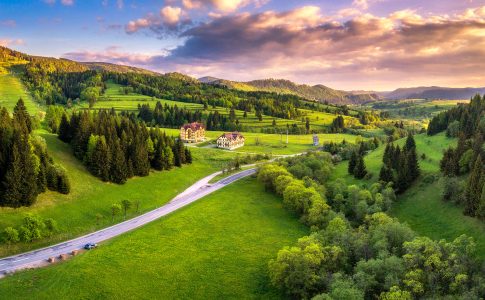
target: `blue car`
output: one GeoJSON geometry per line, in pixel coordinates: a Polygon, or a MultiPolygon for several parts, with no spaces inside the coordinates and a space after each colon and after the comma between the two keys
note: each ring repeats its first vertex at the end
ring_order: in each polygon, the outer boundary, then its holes
{"type": "Polygon", "coordinates": [[[97,247],[97,244],[95,243],[89,243],[85,245],[84,248],[84,249],[89,250],[90,250],[97,247]]]}

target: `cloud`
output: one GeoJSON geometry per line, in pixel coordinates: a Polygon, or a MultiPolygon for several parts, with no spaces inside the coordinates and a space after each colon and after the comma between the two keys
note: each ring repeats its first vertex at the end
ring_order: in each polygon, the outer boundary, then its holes
{"type": "Polygon", "coordinates": [[[166,6],[160,10],[160,15],[162,19],[162,20],[165,24],[172,25],[177,24],[180,20],[182,16],[182,9],[179,7],[166,6]]]}
{"type": "Polygon", "coordinates": [[[8,47],[15,46],[20,46],[25,44],[25,41],[22,39],[14,39],[4,38],[0,38],[0,46],[8,47]]]}
{"type": "Polygon", "coordinates": [[[100,52],[94,51],[81,51],[69,52],[62,55],[63,58],[84,62],[108,62],[125,65],[129,65],[144,66],[148,65],[154,60],[154,56],[149,54],[140,54],[123,52],[120,47],[115,46],[111,46],[100,52]]]}
{"type": "Polygon", "coordinates": [[[143,18],[141,18],[128,22],[125,27],[125,31],[130,34],[134,33],[147,28],[153,32],[159,37],[171,34],[176,34],[189,26],[192,22],[188,15],[182,8],[168,5],[164,7],[160,10],[159,15],[149,14],[143,18]]]}
{"type": "MultiPolygon", "coordinates": [[[[70,6],[74,5],[74,0],[62,0],[60,1],[62,5],[66,6],[70,6]]],[[[50,5],[54,5],[56,2],[56,0],[43,0],[43,2],[50,5]]],[[[104,3],[105,0],[103,0],[104,3]]]]}
{"type": "Polygon", "coordinates": [[[0,26],[9,27],[11,28],[16,27],[17,24],[15,20],[9,19],[8,20],[4,20],[0,21],[0,26]]]}
{"type": "Polygon", "coordinates": [[[191,10],[192,9],[199,9],[203,8],[208,9],[215,9],[219,11],[228,13],[229,12],[233,12],[239,9],[247,6],[252,4],[256,7],[260,7],[270,1],[268,0],[182,0],[182,5],[183,3],[184,8],[191,10]]]}
{"type": "Polygon", "coordinates": [[[133,33],[145,28],[147,28],[155,24],[155,21],[153,21],[148,18],[139,18],[139,19],[132,21],[128,22],[128,23],[125,27],[125,31],[128,33],[133,33]]]}
{"type": "Polygon", "coordinates": [[[347,21],[340,21],[324,16],[317,7],[307,6],[285,12],[268,11],[256,14],[244,13],[216,18],[185,31],[181,36],[186,43],[171,51],[170,55],[151,61],[175,70],[184,71],[197,76],[208,74],[236,79],[249,79],[257,77],[283,77],[315,83],[324,82],[351,89],[362,87],[370,88],[391,85],[405,85],[420,81],[435,84],[451,84],[483,85],[485,81],[483,71],[485,64],[485,7],[476,8],[456,15],[430,15],[422,16],[411,10],[396,11],[385,17],[377,17],[370,14],[360,14],[347,21]],[[357,80],[362,86],[348,86],[357,80]]]}

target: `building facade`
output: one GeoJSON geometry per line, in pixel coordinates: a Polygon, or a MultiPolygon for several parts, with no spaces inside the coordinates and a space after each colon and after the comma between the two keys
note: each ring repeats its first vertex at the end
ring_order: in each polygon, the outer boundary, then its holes
{"type": "Polygon", "coordinates": [[[220,136],[217,140],[217,147],[220,148],[224,149],[231,150],[244,146],[245,140],[244,136],[242,135],[238,132],[234,132],[232,133],[225,133],[220,136]]]}
{"type": "Polygon", "coordinates": [[[197,122],[193,122],[193,123],[183,125],[180,130],[180,138],[183,142],[190,143],[200,142],[205,140],[205,128],[203,124],[197,122]]]}
{"type": "Polygon", "coordinates": [[[313,146],[319,146],[319,139],[318,135],[314,134],[313,137],[313,146]]]}

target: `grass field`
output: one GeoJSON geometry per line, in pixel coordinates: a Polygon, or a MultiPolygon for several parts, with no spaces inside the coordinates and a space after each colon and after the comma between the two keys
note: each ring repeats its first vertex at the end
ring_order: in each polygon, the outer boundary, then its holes
{"type": "Polygon", "coordinates": [[[482,260],[485,260],[485,223],[481,220],[463,215],[463,209],[456,205],[442,201],[441,196],[442,187],[438,181],[431,184],[417,183],[402,195],[400,196],[391,213],[401,221],[409,224],[411,228],[421,235],[424,235],[434,239],[444,239],[451,241],[463,234],[473,237],[477,245],[477,253],[482,260]]]}
{"type": "MultiPolygon", "coordinates": [[[[422,181],[425,174],[435,174],[439,177],[439,162],[442,157],[443,150],[456,143],[456,139],[449,139],[442,133],[431,137],[422,134],[415,136],[418,156],[425,152],[427,159],[418,161],[423,174],[414,185],[403,194],[398,196],[398,200],[390,213],[401,221],[409,224],[418,234],[427,236],[434,239],[445,239],[451,241],[462,234],[466,234],[474,238],[478,248],[478,252],[481,258],[485,260],[485,224],[477,219],[464,216],[462,208],[453,204],[442,201],[441,196],[442,187],[437,181],[427,184],[422,181]]],[[[367,155],[365,159],[367,170],[374,174],[371,180],[365,181],[357,180],[347,174],[347,162],[340,163],[336,168],[331,179],[344,178],[348,184],[369,185],[377,180],[382,163],[382,158],[385,145],[381,145],[379,148],[367,155]]],[[[405,140],[401,139],[397,143],[402,146],[405,140]]]]}
{"type": "MultiPolygon", "coordinates": [[[[165,203],[199,179],[221,169],[222,164],[236,154],[212,149],[203,149],[193,148],[194,164],[161,172],[151,172],[149,176],[133,178],[123,185],[105,183],[90,174],[85,168],[80,161],[73,156],[69,146],[61,142],[55,135],[41,132],[41,136],[46,139],[49,153],[55,161],[65,167],[73,188],[69,195],[63,195],[52,192],[47,192],[39,196],[37,201],[32,207],[15,209],[7,208],[0,208],[0,233],[5,227],[12,226],[18,227],[26,213],[34,213],[46,218],[51,217],[59,223],[60,231],[52,237],[29,244],[20,243],[13,245],[9,248],[4,244],[0,244],[0,257],[65,240],[112,224],[110,212],[110,206],[123,200],[140,201],[140,212],[151,210],[165,203]],[[103,217],[97,221],[97,214],[103,217]]],[[[114,221],[121,222],[121,216],[114,221]]]]}
{"type": "Polygon", "coordinates": [[[437,100],[415,99],[404,99],[406,100],[390,101],[383,103],[372,104],[380,106],[385,105],[381,110],[389,112],[392,117],[399,119],[414,120],[427,121],[437,114],[453,107],[460,103],[468,103],[470,100],[437,100]]]}
{"type": "MultiPolygon", "coordinates": [[[[159,100],[162,104],[175,105],[193,110],[202,110],[204,105],[200,104],[180,102],[176,101],[165,100],[134,93],[126,95],[122,93],[120,89],[123,86],[113,83],[108,83],[107,88],[103,96],[95,103],[94,108],[99,109],[110,109],[113,107],[117,110],[123,110],[130,111],[137,110],[138,104],[149,104],[153,109],[159,100]]],[[[276,122],[276,126],[286,130],[286,125],[296,124],[300,126],[304,126],[306,117],[310,117],[311,125],[316,129],[320,129],[327,125],[331,124],[336,115],[329,113],[319,112],[315,112],[308,110],[301,110],[304,114],[303,120],[291,120],[279,118],[275,118],[270,116],[263,116],[263,120],[259,121],[254,112],[247,113],[247,118],[243,117],[244,111],[235,110],[236,116],[239,120],[240,124],[249,128],[254,128],[271,127],[274,118],[276,122]]],[[[211,106],[205,113],[217,111],[223,115],[229,115],[229,109],[220,107],[212,108],[211,106]]],[[[87,103],[82,103],[81,107],[87,108],[87,103]]]]}
{"type": "MultiPolygon", "coordinates": [[[[443,150],[456,143],[454,139],[447,138],[444,133],[442,133],[431,137],[424,134],[414,135],[415,139],[420,167],[423,173],[435,173],[439,171],[439,162],[442,157],[443,150]],[[423,153],[426,155],[426,159],[420,159],[423,153]]],[[[364,157],[367,171],[373,174],[372,178],[370,180],[366,181],[357,180],[347,173],[348,161],[345,161],[337,165],[331,179],[344,178],[349,183],[353,184],[368,183],[366,184],[372,183],[378,180],[379,172],[382,165],[382,159],[385,148],[385,144],[381,144],[378,148],[364,157]]],[[[405,138],[395,141],[395,145],[398,144],[401,148],[405,142],[405,138]]]]}
{"type": "Polygon", "coordinates": [[[270,285],[267,273],[267,263],[283,246],[294,243],[296,239],[308,233],[308,229],[300,223],[282,207],[281,199],[271,193],[265,192],[263,187],[252,178],[246,178],[214,193],[158,221],[102,244],[98,249],[88,252],[63,263],[40,269],[25,271],[0,280],[0,295],[7,295],[11,298],[20,299],[183,299],[281,299],[282,295],[270,285]]]}
{"type": "MultiPolygon", "coordinates": [[[[245,145],[232,151],[220,150],[226,152],[256,153],[280,155],[289,155],[317,149],[318,147],[313,146],[313,135],[288,135],[288,144],[286,144],[286,134],[269,134],[244,132],[243,134],[245,138],[245,145]]],[[[365,138],[356,135],[346,134],[318,134],[320,145],[327,141],[340,142],[345,139],[348,142],[355,143],[357,141],[365,138]]],[[[206,131],[207,142],[201,144],[201,147],[209,147],[214,146],[215,140],[224,132],[220,131],[206,131]]],[[[168,129],[164,128],[163,130],[169,135],[174,136],[179,136],[179,129],[168,129]]]]}
{"type": "Polygon", "coordinates": [[[18,77],[14,74],[3,71],[3,73],[0,69],[0,107],[6,107],[11,113],[20,97],[23,99],[28,110],[30,114],[35,115],[39,110],[38,104],[34,102],[29,93],[28,93],[18,77]]]}

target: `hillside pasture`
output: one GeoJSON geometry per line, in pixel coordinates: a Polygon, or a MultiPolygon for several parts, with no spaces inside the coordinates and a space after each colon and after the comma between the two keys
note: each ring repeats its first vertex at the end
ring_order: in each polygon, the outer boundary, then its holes
{"type": "Polygon", "coordinates": [[[267,268],[268,261],[284,246],[293,243],[300,237],[308,233],[308,229],[282,207],[281,199],[269,192],[265,191],[263,186],[253,178],[245,178],[159,220],[102,244],[97,248],[64,262],[44,268],[20,272],[0,280],[0,294],[17,299],[61,299],[70,298],[83,299],[87,298],[122,299],[280,299],[285,297],[270,284],[267,268]]]}
{"type": "Polygon", "coordinates": [[[35,115],[39,110],[39,105],[35,103],[30,95],[23,85],[19,78],[14,74],[9,72],[5,69],[2,70],[4,71],[0,71],[0,107],[5,107],[10,111],[8,112],[13,112],[13,109],[20,98],[22,98],[30,114],[35,115]]]}
{"type": "MultiPolygon", "coordinates": [[[[110,225],[122,221],[121,217],[117,216],[113,222],[111,217],[110,208],[113,203],[120,203],[124,198],[134,203],[139,200],[139,213],[151,210],[167,202],[198,180],[216,171],[220,170],[225,163],[236,155],[235,153],[206,149],[192,148],[194,163],[167,171],[152,171],[148,177],[137,177],[130,179],[123,185],[103,182],[89,173],[81,161],[75,158],[69,145],[62,142],[54,135],[40,130],[39,134],[46,139],[49,153],[55,161],[66,169],[72,187],[69,196],[49,191],[40,195],[33,206],[16,209],[8,208],[0,208],[0,240],[2,240],[3,229],[9,226],[19,227],[25,215],[29,213],[37,214],[43,218],[52,218],[58,222],[60,228],[58,232],[49,238],[39,240],[32,243],[18,243],[9,247],[5,244],[0,244],[0,256],[5,256],[51,244],[75,237],[110,225]]],[[[133,208],[128,215],[133,216],[137,214],[133,208]]]]}

